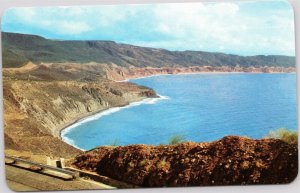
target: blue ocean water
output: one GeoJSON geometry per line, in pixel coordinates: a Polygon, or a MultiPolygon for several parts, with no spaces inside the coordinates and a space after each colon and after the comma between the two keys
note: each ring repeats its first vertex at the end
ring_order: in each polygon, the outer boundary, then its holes
{"type": "Polygon", "coordinates": [[[296,89],[296,74],[192,74],[188,75],[167,75],[150,77],[130,80],[132,82],[152,88],[163,97],[159,99],[147,99],[141,102],[135,103],[126,107],[114,108],[83,120],[62,131],[62,138],[67,142],[79,148],[87,150],[102,145],[108,145],[115,144],[119,145],[136,144],[156,144],[167,143],[172,136],[177,135],[183,136],[186,140],[190,140],[198,142],[216,140],[228,135],[248,136],[254,138],[260,138],[266,136],[270,130],[274,130],[280,128],[286,128],[292,130],[297,130],[296,89]]]}

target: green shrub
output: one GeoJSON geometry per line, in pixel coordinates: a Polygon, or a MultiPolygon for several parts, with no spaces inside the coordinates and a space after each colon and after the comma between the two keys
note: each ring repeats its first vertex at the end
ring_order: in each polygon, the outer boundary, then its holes
{"type": "Polygon", "coordinates": [[[144,159],[140,161],[138,165],[141,167],[145,165],[149,162],[147,159],[144,159]]]}
{"type": "Polygon", "coordinates": [[[119,146],[119,141],[120,140],[116,139],[111,143],[110,142],[109,146],[119,146]]]}
{"type": "Polygon", "coordinates": [[[169,144],[172,145],[178,144],[184,142],[185,140],[183,136],[181,135],[174,135],[176,136],[172,136],[169,141],[169,144]]]}
{"type": "Polygon", "coordinates": [[[157,168],[160,169],[164,169],[166,166],[167,165],[166,158],[163,158],[162,160],[157,163],[157,168]]]}
{"type": "Polygon", "coordinates": [[[268,138],[273,138],[280,139],[288,143],[293,144],[297,143],[298,141],[298,133],[299,132],[295,131],[288,130],[284,128],[281,128],[277,130],[270,131],[267,137],[268,138]]]}

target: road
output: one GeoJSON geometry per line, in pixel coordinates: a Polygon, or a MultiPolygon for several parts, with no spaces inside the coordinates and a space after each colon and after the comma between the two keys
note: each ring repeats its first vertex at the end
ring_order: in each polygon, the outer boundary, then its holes
{"type": "Polygon", "coordinates": [[[29,191],[52,190],[75,190],[108,189],[112,189],[113,187],[97,182],[91,180],[79,178],[75,180],[66,180],[49,175],[47,175],[28,170],[19,168],[14,166],[7,165],[5,166],[6,172],[7,185],[13,190],[16,191],[29,191]]]}

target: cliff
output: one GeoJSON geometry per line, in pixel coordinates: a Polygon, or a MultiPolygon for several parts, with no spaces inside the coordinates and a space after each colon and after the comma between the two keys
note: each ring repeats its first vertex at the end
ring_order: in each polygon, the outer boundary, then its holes
{"type": "Polygon", "coordinates": [[[126,82],[115,82],[99,78],[96,72],[89,68],[84,70],[76,69],[71,69],[59,70],[61,73],[55,74],[55,67],[49,68],[46,66],[37,66],[33,64],[29,64],[21,68],[4,69],[3,73],[4,79],[3,83],[4,93],[4,115],[5,137],[5,144],[7,149],[14,149],[20,151],[28,151],[37,154],[49,155],[65,157],[71,157],[77,155],[80,151],[60,140],[60,130],[69,124],[74,122],[84,117],[112,107],[123,106],[133,102],[141,100],[147,97],[157,97],[155,92],[151,89],[126,82]]]}
{"type": "Polygon", "coordinates": [[[277,139],[267,139],[255,140],[241,137],[229,136],[217,141],[206,143],[200,143],[188,142],[176,145],[163,145],[157,146],[139,145],[135,145],[115,147],[100,147],[82,154],[76,157],[73,162],[74,166],[81,169],[95,172],[118,180],[145,187],[182,186],[232,185],[245,184],[267,184],[290,183],[296,178],[298,171],[298,152],[297,145],[289,144],[277,139]]]}
{"type": "Polygon", "coordinates": [[[106,74],[105,78],[116,81],[121,81],[129,79],[149,76],[158,75],[182,74],[205,73],[291,73],[295,72],[295,68],[291,67],[241,67],[237,66],[233,67],[226,66],[216,67],[208,66],[182,67],[174,67],[152,68],[154,67],[138,68],[134,67],[130,68],[122,67],[114,65],[104,65],[103,68],[106,74]]]}

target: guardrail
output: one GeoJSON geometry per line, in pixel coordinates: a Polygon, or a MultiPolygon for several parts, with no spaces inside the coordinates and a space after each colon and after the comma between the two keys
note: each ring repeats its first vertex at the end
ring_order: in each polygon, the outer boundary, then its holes
{"type": "Polygon", "coordinates": [[[79,173],[77,172],[75,172],[60,168],[58,168],[51,166],[47,165],[34,162],[27,160],[12,156],[5,156],[6,159],[14,160],[13,161],[11,164],[11,165],[19,162],[22,163],[23,163],[39,167],[42,169],[46,169],[62,173],[69,175],[71,175],[73,179],[77,179],[75,178],[79,177],[79,173]]]}

